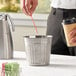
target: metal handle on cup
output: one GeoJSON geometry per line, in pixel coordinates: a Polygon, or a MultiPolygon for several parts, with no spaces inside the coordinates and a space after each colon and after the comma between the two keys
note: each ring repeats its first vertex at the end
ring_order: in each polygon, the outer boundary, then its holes
{"type": "Polygon", "coordinates": [[[16,31],[15,30],[14,24],[11,17],[9,16],[11,15],[5,14],[5,16],[6,16],[8,21],[10,22],[12,27],[12,31],[16,31]]]}
{"type": "Polygon", "coordinates": [[[3,13],[1,14],[0,15],[1,17],[0,18],[1,20],[6,18],[6,20],[10,23],[12,27],[12,31],[16,31],[15,30],[14,24],[11,17],[10,16],[10,15],[3,13]]]}

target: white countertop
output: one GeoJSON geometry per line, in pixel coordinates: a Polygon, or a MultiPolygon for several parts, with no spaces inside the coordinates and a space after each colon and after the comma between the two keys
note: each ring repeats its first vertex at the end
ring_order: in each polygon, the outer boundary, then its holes
{"type": "Polygon", "coordinates": [[[50,65],[46,66],[29,66],[26,61],[26,59],[25,52],[21,52],[15,51],[14,54],[14,59],[8,60],[0,60],[0,66],[1,64],[1,63],[6,62],[18,62],[20,64],[20,68],[23,70],[19,73],[22,74],[19,76],[76,76],[76,57],[75,56],[71,56],[57,55],[51,55],[50,60],[50,65]]]}

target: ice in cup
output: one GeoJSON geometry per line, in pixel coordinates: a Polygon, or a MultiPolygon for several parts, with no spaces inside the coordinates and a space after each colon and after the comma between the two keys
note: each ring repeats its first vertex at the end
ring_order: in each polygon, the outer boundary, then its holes
{"type": "Polygon", "coordinates": [[[76,43],[72,43],[70,42],[71,38],[72,37],[68,34],[74,29],[76,29],[76,18],[71,18],[73,19],[69,19],[63,20],[63,23],[62,23],[64,31],[67,44],[67,46],[72,47],[76,46],[76,43]]]}

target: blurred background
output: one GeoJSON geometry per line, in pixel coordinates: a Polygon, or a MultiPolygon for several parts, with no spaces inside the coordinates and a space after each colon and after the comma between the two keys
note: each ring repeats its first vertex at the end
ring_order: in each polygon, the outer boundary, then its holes
{"type": "MultiPolygon", "coordinates": [[[[23,51],[25,50],[24,43],[24,41],[23,36],[28,35],[36,35],[36,32],[34,27],[33,26],[31,18],[28,16],[24,15],[21,8],[22,8],[22,1],[24,0],[0,0],[0,13],[7,13],[12,17],[15,27],[15,32],[12,33],[13,38],[14,50],[23,51]]],[[[36,24],[38,30],[38,34],[43,35],[47,34],[46,33],[47,23],[47,19],[48,15],[51,10],[50,5],[50,0],[38,0],[39,2],[38,1],[38,6],[35,11],[33,15],[34,20],[36,24]]]]}
{"type": "MultiPolygon", "coordinates": [[[[21,5],[20,5],[23,0],[0,0],[0,11],[3,12],[17,12],[15,13],[19,12],[22,12],[20,8],[21,5]]],[[[35,12],[36,13],[48,13],[50,10],[50,0],[38,0],[39,2],[37,3],[39,3],[37,8],[35,12]]]]}

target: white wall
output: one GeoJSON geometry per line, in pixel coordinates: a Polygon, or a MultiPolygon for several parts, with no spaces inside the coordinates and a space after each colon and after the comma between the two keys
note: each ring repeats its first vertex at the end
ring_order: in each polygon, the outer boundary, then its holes
{"type": "MultiPolygon", "coordinates": [[[[23,51],[25,50],[24,45],[24,41],[23,36],[30,35],[36,35],[36,32],[34,27],[32,26],[15,26],[15,32],[12,33],[13,37],[13,40],[14,50],[23,51]]],[[[38,26],[37,28],[38,30],[38,34],[41,35],[45,35],[46,33],[46,27],[42,27],[38,26]]]]}

